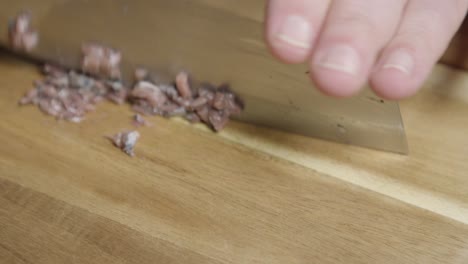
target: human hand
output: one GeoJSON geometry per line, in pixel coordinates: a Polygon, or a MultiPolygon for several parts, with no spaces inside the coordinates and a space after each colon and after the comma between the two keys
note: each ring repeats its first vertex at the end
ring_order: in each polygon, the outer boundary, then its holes
{"type": "Polygon", "coordinates": [[[268,0],[265,36],[267,42],[274,55],[282,61],[288,63],[302,63],[308,61],[311,78],[319,89],[329,95],[339,97],[351,96],[359,91],[367,81],[377,94],[388,99],[400,99],[414,95],[427,78],[435,64],[443,54],[453,36],[456,32],[467,12],[468,0],[305,0],[268,0]]]}

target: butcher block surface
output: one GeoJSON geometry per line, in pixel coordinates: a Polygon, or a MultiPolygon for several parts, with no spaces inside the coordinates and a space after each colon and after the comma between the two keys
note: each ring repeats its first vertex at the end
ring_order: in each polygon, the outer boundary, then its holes
{"type": "Polygon", "coordinates": [[[0,263],[272,263],[468,263],[468,72],[438,65],[421,93],[401,104],[410,151],[407,156],[333,143],[239,123],[231,123],[225,131],[216,134],[200,125],[191,125],[179,119],[147,118],[154,126],[138,128],[141,138],[135,149],[136,157],[129,157],[114,146],[104,137],[132,127],[130,107],[103,103],[80,124],[55,120],[31,106],[18,107],[17,101],[39,76],[36,66],[9,56],[2,52],[0,56],[0,167],[0,263]]]}

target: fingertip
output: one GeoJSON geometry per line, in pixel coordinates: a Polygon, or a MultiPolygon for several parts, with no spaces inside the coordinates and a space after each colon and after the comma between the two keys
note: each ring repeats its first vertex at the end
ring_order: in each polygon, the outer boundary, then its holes
{"type": "Polygon", "coordinates": [[[295,14],[287,14],[283,17],[273,17],[272,19],[279,20],[270,22],[277,25],[272,27],[267,32],[267,42],[270,49],[275,56],[282,61],[288,63],[301,63],[305,61],[310,54],[313,44],[315,35],[310,22],[303,16],[295,14]]]}
{"type": "Polygon", "coordinates": [[[370,84],[375,93],[383,98],[391,100],[401,100],[413,96],[420,88],[431,70],[431,63],[426,60],[421,61],[421,56],[417,56],[417,52],[412,48],[395,47],[393,48],[388,48],[377,64],[376,69],[370,77],[370,84]]]}
{"type": "Polygon", "coordinates": [[[318,90],[324,94],[332,97],[343,98],[350,97],[356,94],[360,91],[363,86],[363,81],[356,79],[356,76],[344,73],[338,73],[334,70],[330,69],[314,67],[310,74],[310,78],[316,86],[318,90]]]}
{"type": "Polygon", "coordinates": [[[392,68],[388,67],[380,70],[373,75],[370,80],[370,84],[375,93],[379,96],[385,99],[390,100],[399,100],[407,98],[413,96],[419,89],[421,85],[422,81],[415,80],[412,76],[398,68],[392,68]]]}
{"type": "Polygon", "coordinates": [[[305,62],[310,56],[328,8],[328,1],[292,0],[287,1],[281,0],[268,0],[265,28],[266,41],[271,52],[279,59],[284,62],[297,64],[305,62]]]}
{"type": "Polygon", "coordinates": [[[327,95],[335,97],[349,97],[355,95],[360,91],[366,80],[366,74],[368,66],[363,61],[363,57],[351,43],[332,43],[322,44],[317,47],[317,51],[314,53],[310,62],[311,76],[320,91],[327,95]]]}

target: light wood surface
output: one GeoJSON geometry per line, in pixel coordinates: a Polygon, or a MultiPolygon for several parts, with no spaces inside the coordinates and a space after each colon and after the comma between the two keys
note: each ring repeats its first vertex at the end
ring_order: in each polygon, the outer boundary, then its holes
{"type": "Polygon", "coordinates": [[[156,126],[140,128],[142,137],[136,148],[137,157],[130,158],[113,147],[103,136],[131,127],[129,108],[103,104],[81,124],[58,122],[42,114],[34,107],[19,108],[15,103],[38,75],[35,67],[2,54],[0,58],[0,110],[3,114],[0,124],[0,263],[375,263],[468,263],[468,74],[442,66],[437,67],[422,93],[402,103],[402,113],[406,125],[411,155],[404,156],[337,144],[236,123],[217,136],[200,126],[192,126],[180,120],[149,119],[156,126]]]}

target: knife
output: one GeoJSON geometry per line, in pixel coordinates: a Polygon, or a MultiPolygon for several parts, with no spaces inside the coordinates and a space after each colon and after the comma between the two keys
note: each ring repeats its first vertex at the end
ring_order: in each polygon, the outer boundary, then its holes
{"type": "Polygon", "coordinates": [[[244,101],[245,109],[237,120],[328,140],[386,151],[407,154],[408,148],[403,123],[398,103],[381,99],[368,88],[358,95],[348,99],[336,99],[325,96],[311,86],[306,65],[285,65],[275,60],[268,51],[263,40],[263,16],[265,1],[259,0],[104,0],[97,1],[78,0],[18,0],[0,2],[0,26],[0,44],[6,46],[8,42],[8,22],[22,10],[30,11],[33,17],[33,26],[39,31],[40,41],[35,50],[28,55],[40,60],[58,63],[71,68],[79,68],[82,42],[97,41],[122,51],[124,80],[131,80],[133,69],[138,66],[144,66],[156,74],[161,81],[173,80],[175,74],[182,70],[188,71],[198,80],[211,82],[216,84],[229,83],[231,87],[244,101]]]}

